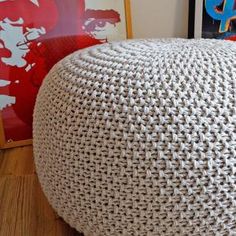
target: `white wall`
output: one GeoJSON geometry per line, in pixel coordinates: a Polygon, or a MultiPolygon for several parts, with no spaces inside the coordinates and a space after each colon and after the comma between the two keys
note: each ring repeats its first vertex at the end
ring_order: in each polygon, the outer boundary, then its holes
{"type": "Polygon", "coordinates": [[[131,0],[131,7],[133,32],[134,38],[144,38],[151,37],[149,38],[170,37],[187,37],[188,29],[188,4],[189,0],[131,0]]]}

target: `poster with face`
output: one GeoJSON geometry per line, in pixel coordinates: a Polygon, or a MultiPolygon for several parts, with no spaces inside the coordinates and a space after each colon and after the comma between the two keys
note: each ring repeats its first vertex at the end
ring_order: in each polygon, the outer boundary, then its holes
{"type": "Polygon", "coordinates": [[[124,0],[53,0],[0,0],[0,109],[5,138],[6,142],[24,140],[32,138],[32,119],[33,109],[38,90],[45,76],[55,63],[67,55],[75,51],[92,45],[110,42],[116,40],[123,40],[127,38],[127,34],[125,4],[124,0]]]}
{"type": "Polygon", "coordinates": [[[85,9],[83,29],[89,36],[98,40],[102,42],[106,42],[116,40],[122,40],[126,38],[126,22],[121,19],[125,19],[124,2],[122,1],[98,0],[97,1],[91,0],[85,0],[85,9]]]}

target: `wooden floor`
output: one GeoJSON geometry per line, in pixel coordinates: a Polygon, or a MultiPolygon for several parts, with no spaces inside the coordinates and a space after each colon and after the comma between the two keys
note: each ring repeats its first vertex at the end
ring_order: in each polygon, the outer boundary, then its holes
{"type": "Polygon", "coordinates": [[[33,162],[32,147],[29,146],[0,151],[0,236],[83,236],[78,233],[67,225],[62,219],[57,216],[48,203],[41,189],[35,172],[35,168],[33,162]]]}

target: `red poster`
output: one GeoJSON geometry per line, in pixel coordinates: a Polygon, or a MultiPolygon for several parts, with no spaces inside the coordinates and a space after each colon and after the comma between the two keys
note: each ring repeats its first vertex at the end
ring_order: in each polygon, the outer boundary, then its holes
{"type": "Polygon", "coordinates": [[[96,44],[103,43],[108,41],[126,39],[125,9],[123,0],[52,0],[0,0],[0,106],[6,142],[7,141],[13,141],[24,140],[32,138],[32,114],[35,101],[38,90],[45,76],[54,64],[67,55],[79,49],[96,44]]]}

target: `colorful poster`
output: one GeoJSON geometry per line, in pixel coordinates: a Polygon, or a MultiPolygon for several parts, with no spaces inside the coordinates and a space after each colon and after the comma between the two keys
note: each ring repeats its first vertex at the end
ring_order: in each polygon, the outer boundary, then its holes
{"type": "Polygon", "coordinates": [[[236,0],[205,0],[203,5],[203,9],[202,32],[202,37],[205,38],[214,38],[221,39],[236,40],[236,0]]]}
{"type": "Polygon", "coordinates": [[[120,0],[39,0],[0,0],[0,107],[6,142],[24,140],[32,138],[32,117],[33,109],[38,90],[45,76],[54,64],[67,55],[79,49],[93,45],[107,42],[115,40],[121,40],[126,39],[127,31],[125,13],[125,1],[120,0]]]}

